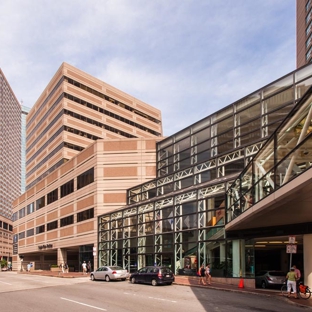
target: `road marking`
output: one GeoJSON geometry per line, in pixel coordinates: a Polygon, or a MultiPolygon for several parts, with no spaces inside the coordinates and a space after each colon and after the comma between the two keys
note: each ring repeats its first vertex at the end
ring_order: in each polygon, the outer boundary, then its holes
{"type": "Polygon", "coordinates": [[[94,306],[83,303],[69,299],[61,297],[62,300],[70,301],[71,302],[85,306],[96,309],[103,311],[108,311],[105,309],[94,306]]]}
{"type": "MultiPolygon", "coordinates": [[[[173,303],[177,303],[177,301],[170,300],[161,298],[151,297],[147,297],[150,299],[158,300],[172,302],[173,303]]],[[[136,294],[132,294],[130,293],[124,292],[125,295],[131,295],[136,296],[136,294]]]]}
{"type": "Polygon", "coordinates": [[[12,284],[0,281],[0,283],[2,283],[8,285],[12,285],[12,284]]]}
{"type": "Polygon", "coordinates": [[[174,303],[178,302],[177,301],[169,300],[161,298],[152,297],[148,297],[149,299],[153,299],[163,301],[168,301],[174,303]]]}

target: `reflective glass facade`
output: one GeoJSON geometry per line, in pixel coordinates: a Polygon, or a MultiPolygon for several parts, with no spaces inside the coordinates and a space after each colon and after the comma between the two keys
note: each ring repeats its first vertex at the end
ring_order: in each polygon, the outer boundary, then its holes
{"type": "Polygon", "coordinates": [[[132,271],[146,265],[169,265],[176,274],[185,274],[194,275],[200,263],[211,263],[213,276],[228,277],[254,277],[254,262],[255,252],[253,240],[227,239],[225,225],[229,222],[226,207],[226,192],[256,154],[264,145],[310,87],[312,82],[312,65],[308,65],[268,85],[162,141],[157,146],[157,178],[151,181],[128,190],[128,206],[120,210],[99,217],[99,265],[120,265],[132,271]]]}

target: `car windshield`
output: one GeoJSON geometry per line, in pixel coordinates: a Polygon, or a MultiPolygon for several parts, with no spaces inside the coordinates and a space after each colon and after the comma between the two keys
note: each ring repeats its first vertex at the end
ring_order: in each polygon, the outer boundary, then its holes
{"type": "Polygon", "coordinates": [[[278,272],[280,271],[276,272],[271,271],[267,273],[269,273],[269,275],[274,276],[286,276],[286,273],[282,272],[278,272]]]}
{"type": "Polygon", "coordinates": [[[111,266],[110,269],[113,270],[117,271],[118,270],[123,270],[123,268],[118,266],[111,266]]]}

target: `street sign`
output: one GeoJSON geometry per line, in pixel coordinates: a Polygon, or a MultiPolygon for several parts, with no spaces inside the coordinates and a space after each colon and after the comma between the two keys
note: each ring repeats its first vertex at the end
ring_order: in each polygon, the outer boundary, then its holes
{"type": "Polygon", "coordinates": [[[289,244],[295,244],[295,236],[289,236],[289,244]]]}
{"type": "Polygon", "coordinates": [[[297,245],[293,245],[290,244],[286,245],[286,251],[287,253],[291,253],[291,254],[293,253],[297,253],[297,245]]]}

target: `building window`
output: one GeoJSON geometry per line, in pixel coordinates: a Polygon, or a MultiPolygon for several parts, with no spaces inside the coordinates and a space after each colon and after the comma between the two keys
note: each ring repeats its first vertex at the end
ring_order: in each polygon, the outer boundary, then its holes
{"type": "Polygon", "coordinates": [[[18,238],[21,239],[25,238],[25,232],[21,232],[20,234],[19,232],[18,238]]]}
{"type": "Polygon", "coordinates": [[[24,217],[25,215],[25,207],[19,210],[19,219],[24,217]]]}
{"type": "Polygon", "coordinates": [[[18,214],[16,211],[13,215],[12,220],[13,222],[18,220],[18,214]]]}
{"type": "Polygon", "coordinates": [[[80,222],[85,220],[92,219],[94,216],[94,208],[90,208],[92,209],[89,209],[79,213],[77,213],[77,222],[80,222]]]}
{"type": "Polygon", "coordinates": [[[62,198],[71,193],[73,193],[74,189],[74,180],[72,180],[66,183],[61,186],[61,198],[62,198]]]}
{"type": "Polygon", "coordinates": [[[53,202],[58,200],[58,189],[56,189],[51,192],[47,194],[47,203],[48,205],[53,202]]]}
{"type": "Polygon", "coordinates": [[[94,182],[94,168],[91,168],[77,177],[77,189],[80,189],[89,184],[93,182],[94,182]]]}
{"type": "Polygon", "coordinates": [[[26,235],[28,237],[35,235],[34,234],[34,228],[27,230],[26,235]]]}
{"type": "Polygon", "coordinates": [[[57,229],[58,227],[58,221],[56,220],[47,224],[47,231],[54,230],[52,229],[57,229]]]}
{"type": "Polygon", "coordinates": [[[13,233],[13,226],[11,225],[9,225],[9,231],[12,231],[13,233]]]}
{"type": "Polygon", "coordinates": [[[33,202],[28,205],[27,206],[27,215],[33,213],[34,211],[34,202],[33,202]]]}
{"type": "Polygon", "coordinates": [[[41,226],[36,227],[36,234],[39,234],[44,232],[45,230],[45,225],[41,225],[41,226]]]}
{"type": "Polygon", "coordinates": [[[36,210],[38,210],[44,207],[45,205],[45,198],[44,196],[42,197],[38,199],[37,198],[36,205],[36,210]]]}
{"type": "Polygon", "coordinates": [[[3,229],[9,230],[8,229],[8,223],[4,222],[3,223],[3,229]]]}
{"type": "Polygon", "coordinates": [[[67,216],[67,217],[61,219],[60,222],[60,227],[66,226],[72,224],[73,224],[74,219],[72,214],[71,216],[67,216]]]}

